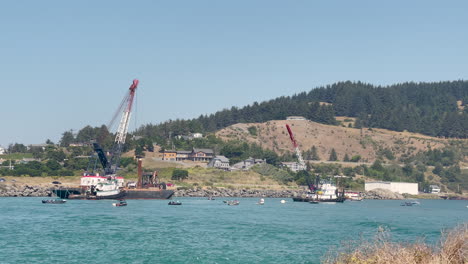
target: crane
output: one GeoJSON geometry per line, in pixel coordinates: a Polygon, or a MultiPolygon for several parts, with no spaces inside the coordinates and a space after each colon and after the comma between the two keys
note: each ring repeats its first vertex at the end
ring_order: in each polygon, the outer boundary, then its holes
{"type": "Polygon", "coordinates": [[[316,182],[313,185],[310,181],[310,176],[308,172],[306,170],[306,165],[296,140],[290,127],[287,123],[286,127],[290,137],[291,141],[293,144],[295,151],[295,153],[298,159],[298,162],[300,166],[300,170],[302,170],[306,172],[306,174],[305,178],[310,191],[313,193],[316,191],[318,184],[318,178],[316,178],[316,182]]]}
{"type": "MultiPolygon", "coordinates": [[[[115,174],[119,165],[121,155],[126,138],[130,119],[133,102],[136,90],[138,86],[139,81],[135,78],[129,88],[128,92],[124,98],[110,123],[111,124],[115,121],[117,117],[121,114],[121,118],[116,134],[114,142],[112,149],[110,153],[110,160],[108,160],[103,150],[98,143],[93,143],[94,150],[98,155],[98,157],[104,169],[105,175],[111,175],[115,174]]],[[[111,125],[108,125],[110,129],[111,125]]]]}
{"type": "Polygon", "coordinates": [[[286,127],[288,131],[289,135],[295,149],[295,153],[298,159],[298,161],[302,168],[302,170],[305,170],[306,166],[305,162],[303,158],[300,150],[296,140],[295,139],[292,131],[289,125],[287,124],[286,123],[286,127]]]}

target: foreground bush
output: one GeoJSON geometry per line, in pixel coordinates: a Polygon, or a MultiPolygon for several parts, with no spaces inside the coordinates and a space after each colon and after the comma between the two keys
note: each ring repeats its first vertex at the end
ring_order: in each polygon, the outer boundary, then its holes
{"type": "Polygon", "coordinates": [[[409,264],[464,264],[468,263],[468,224],[466,223],[457,227],[450,231],[442,233],[440,244],[434,248],[422,242],[418,242],[410,244],[390,242],[389,233],[381,230],[373,241],[363,242],[358,246],[344,246],[345,250],[334,254],[330,253],[324,258],[323,263],[328,264],[409,264]]]}

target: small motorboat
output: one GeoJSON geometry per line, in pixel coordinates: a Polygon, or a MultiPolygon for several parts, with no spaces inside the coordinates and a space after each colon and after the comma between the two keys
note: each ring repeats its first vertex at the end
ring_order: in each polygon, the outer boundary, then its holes
{"type": "Polygon", "coordinates": [[[227,204],[230,206],[235,206],[240,204],[241,203],[237,200],[230,200],[232,201],[228,201],[227,204]]]}
{"type": "Polygon", "coordinates": [[[42,203],[47,204],[61,204],[66,203],[66,200],[62,199],[50,199],[46,200],[42,200],[42,203]]]}
{"type": "Polygon", "coordinates": [[[401,203],[400,206],[407,206],[420,205],[420,202],[416,201],[406,201],[408,202],[401,203]]]}
{"type": "Polygon", "coordinates": [[[120,202],[111,204],[116,207],[125,206],[127,206],[127,202],[124,200],[120,200],[118,201],[120,202]]]}
{"type": "Polygon", "coordinates": [[[167,204],[170,205],[181,205],[183,204],[179,201],[171,201],[167,204]]]}

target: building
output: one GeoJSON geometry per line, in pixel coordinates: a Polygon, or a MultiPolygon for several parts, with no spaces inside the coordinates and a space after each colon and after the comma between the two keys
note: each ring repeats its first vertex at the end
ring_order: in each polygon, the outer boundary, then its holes
{"type": "Polygon", "coordinates": [[[248,170],[253,166],[257,164],[265,164],[267,160],[263,159],[255,159],[251,157],[249,157],[249,158],[243,161],[237,163],[232,166],[231,169],[238,170],[248,170]]]}
{"type": "Polygon", "coordinates": [[[163,155],[162,160],[175,161],[176,161],[177,157],[177,151],[171,150],[165,150],[164,152],[163,150],[163,155]]]}
{"type": "Polygon", "coordinates": [[[229,159],[224,156],[215,156],[207,165],[207,167],[212,168],[222,169],[227,171],[230,170],[229,159]]]}
{"type": "Polygon", "coordinates": [[[437,185],[430,185],[429,188],[430,192],[434,194],[437,194],[441,192],[441,190],[439,186],[437,185]]]}
{"type": "Polygon", "coordinates": [[[203,138],[203,134],[201,133],[193,133],[192,136],[192,138],[203,138]]]}
{"type": "Polygon", "coordinates": [[[179,161],[189,160],[190,158],[190,153],[191,155],[192,151],[187,151],[181,150],[183,151],[177,151],[176,156],[176,160],[179,161]]]}
{"type": "Polygon", "coordinates": [[[285,119],[288,120],[308,120],[304,117],[300,116],[289,116],[285,119]]]}
{"type": "Polygon", "coordinates": [[[2,155],[6,153],[6,149],[0,146],[0,155],[2,155]]]}
{"type": "Polygon", "coordinates": [[[396,182],[392,182],[376,181],[374,182],[365,182],[365,191],[369,191],[374,189],[378,189],[378,188],[382,189],[391,190],[390,191],[402,194],[406,193],[409,194],[414,194],[414,195],[418,194],[418,183],[396,182]]]}
{"type": "Polygon", "coordinates": [[[297,162],[281,162],[281,166],[289,168],[291,171],[295,172],[299,171],[307,169],[306,168],[306,167],[302,165],[297,162]]]}
{"type": "Polygon", "coordinates": [[[190,155],[190,159],[193,161],[197,161],[208,162],[212,160],[214,156],[214,151],[211,149],[203,149],[193,148],[193,149],[190,155]]]}

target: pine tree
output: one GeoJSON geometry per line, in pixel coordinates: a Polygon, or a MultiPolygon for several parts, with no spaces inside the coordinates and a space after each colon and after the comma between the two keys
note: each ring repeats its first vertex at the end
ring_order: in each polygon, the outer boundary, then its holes
{"type": "Polygon", "coordinates": [[[330,155],[329,160],[330,161],[337,161],[337,155],[335,149],[333,148],[330,155]]]}
{"type": "Polygon", "coordinates": [[[314,146],[313,145],[310,151],[310,159],[313,160],[320,160],[320,158],[317,152],[317,148],[314,146]]]}
{"type": "Polygon", "coordinates": [[[345,162],[349,162],[350,160],[350,159],[347,153],[346,153],[343,160],[345,162]]]}

